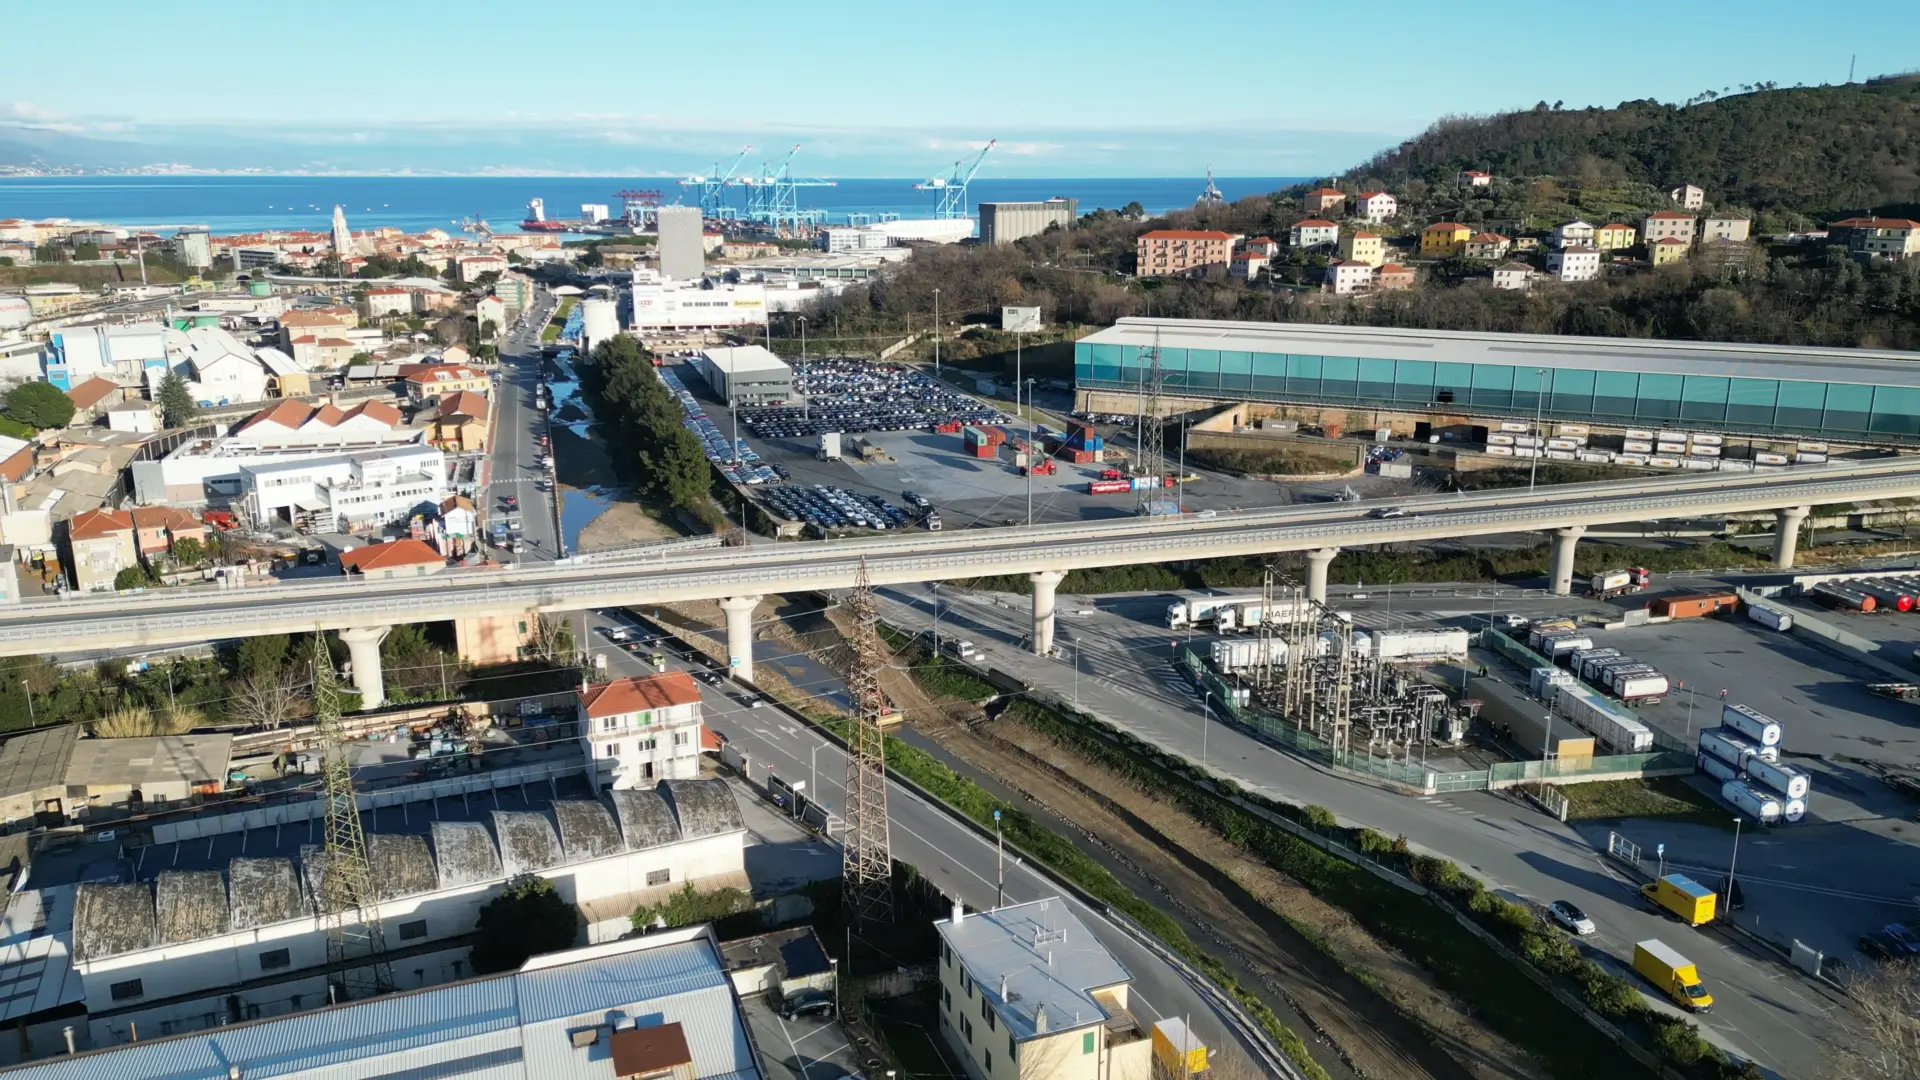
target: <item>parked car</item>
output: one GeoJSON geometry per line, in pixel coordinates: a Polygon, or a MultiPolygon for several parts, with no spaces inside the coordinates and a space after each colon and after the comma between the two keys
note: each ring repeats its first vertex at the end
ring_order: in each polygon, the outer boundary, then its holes
{"type": "Polygon", "coordinates": [[[1548,905],[1547,910],[1550,917],[1563,928],[1578,936],[1587,936],[1597,932],[1597,927],[1582,909],[1568,901],[1558,900],[1548,905]]]}
{"type": "Polygon", "coordinates": [[[837,1008],[832,995],[824,990],[808,989],[787,996],[783,1005],[782,1014],[789,1021],[804,1017],[817,1017],[829,1020],[835,1016],[837,1008]]]}
{"type": "Polygon", "coordinates": [[[1402,518],[1408,516],[1407,512],[1404,508],[1396,507],[1378,509],[1372,512],[1370,516],[1377,519],[1383,519],[1402,518]]]}

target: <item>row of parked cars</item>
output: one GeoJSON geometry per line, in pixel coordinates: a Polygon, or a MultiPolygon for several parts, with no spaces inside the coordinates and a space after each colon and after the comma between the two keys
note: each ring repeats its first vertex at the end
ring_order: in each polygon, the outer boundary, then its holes
{"type": "Polygon", "coordinates": [[[791,520],[804,522],[822,530],[838,528],[864,528],[882,531],[904,528],[913,520],[911,515],[880,496],[864,494],[836,487],[815,485],[782,487],[767,490],[760,496],[774,511],[791,520]]]}
{"type": "Polygon", "coordinates": [[[778,484],[790,477],[784,467],[762,461],[759,455],[749,447],[743,438],[737,444],[709,418],[703,407],[674,372],[663,368],[660,375],[683,408],[683,424],[700,439],[706,458],[718,467],[733,482],[747,485],[778,484]]]}
{"type": "Polygon", "coordinates": [[[806,405],[779,404],[740,409],[740,419],[757,438],[803,438],[831,432],[855,434],[926,429],[949,424],[1000,424],[1008,421],[1003,413],[918,371],[870,361],[845,358],[828,358],[794,366],[794,386],[806,405]]]}

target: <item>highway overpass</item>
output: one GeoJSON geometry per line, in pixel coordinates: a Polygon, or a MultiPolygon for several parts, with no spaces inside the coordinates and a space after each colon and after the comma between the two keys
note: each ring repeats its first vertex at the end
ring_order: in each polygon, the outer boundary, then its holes
{"type": "Polygon", "coordinates": [[[849,588],[863,559],[876,586],[1023,573],[1034,585],[1032,647],[1043,654],[1051,643],[1054,589],[1068,571],[1081,568],[1307,551],[1310,595],[1324,597],[1327,568],[1341,547],[1428,541],[1530,531],[1550,531],[1554,544],[1553,588],[1568,593],[1577,539],[1591,526],[1772,510],[1779,515],[1775,564],[1791,566],[1798,526],[1813,505],[1920,496],[1920,458],[1892,458],[1766,473],[1702,473],[1590,484],[1432,496],[1384,503],[1326,503],[1205,516],[1139,518],[706,550],[662,550],[658,556],[610,564],[456,568],[430,576],[383,580],[339,579],[30,600],[0,612],[0,655],[142,648],[264,634],[338,629],[355,654],[355,680],[367,702],[380,700],[377,642],[387,626],[404,622],[481,620],[592,608],[704,599],[719,600],[728,616],[729,642],[738,674],[751,680],[750,617],[762,594],[849,588]]]}

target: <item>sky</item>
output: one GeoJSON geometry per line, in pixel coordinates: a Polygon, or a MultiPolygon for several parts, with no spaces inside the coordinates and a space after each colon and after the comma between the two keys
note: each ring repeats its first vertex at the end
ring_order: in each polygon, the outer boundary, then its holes
{"type": "Polygon", "coordinates": [[[973,0],[963,3],[833,0],[660,5],[641,0],[545,5],[495,0],[183,0],[8,4],[7,37],[18,44],[0,67],[0,165],[27,155],[86,164],[176,163],[225,169],[678,175],[704,171],[751,143],[751,161],[801,144],[794,171],[832,177],[930,177],[993,138],[992,173],[1008,177],[1192,176],[1210,164],[1220,176],[1307,176],[1337,172],[1420,131],[1440,115],[1485,113],[1562,100],[1569,109],[1650,97],[1673,102],[1746,83],[1835,83],[1920,65],[1920,25],[1910,1],[1848,0],[1843,24],[1786,0],[1701,0],[1681,15],[1671,3],[1386,0],[1336,7],[1261,0],[973,0]]]}

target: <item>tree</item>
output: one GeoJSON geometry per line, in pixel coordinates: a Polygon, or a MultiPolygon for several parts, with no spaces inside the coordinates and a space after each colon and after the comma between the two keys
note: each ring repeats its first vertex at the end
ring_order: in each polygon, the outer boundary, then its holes
{"type": "Polygon", "coordinates": [[[227,712],[232,718],[262,729],[278,729],[298,713],[306,699],[298,672],[290,667],[277,670],[244,676],[233,685],[233,692],[227,704],[227,712]]]}
{"type": "Polygon", "coordinates": [[[1881,963],[1849,979],[1847,988],[1852,1008],[1832,1012],[1840,1030],[1830,1044],[1839,1048],[1840,1075],[1850,1080],[1920,1080],[1920,962],[1909,960],[1881,963]]]}
{"type": "Polygon", "coordinates": [[[231,665],[234,674],[243,679],[276,675],[286,668],[290,642],[288,635],[260,635],[241,639],[232,654],[231,665]]]}
{"type": "Polygon", "coordinates": [[[502,275],[500,271],[486,271],[476,277],[474,284],[482,290],[488,290],[499,281],[502,275]]]}
{"type": "Polygon", "coordinates": [[[537,617],[532,640],[529,644],[529,652],[537,658],[556,665],[573,663],[575,643],[571,621],[563,615],[542,614],[537,617]]]}
{"type": "Polygon", "coordinates": [[[77,245],[74,250],[74,258],[78,261],[98,261],[101,257],[101,249],[97,243],[88,242],[77,245]]]}
{"type": "Polygon", "coordinates": [[[114,589],[119,590],[126,590],[146,587],[149,583],[146,571],[142,568],[137,566],[121,568],[116,575],[114,581],[114,589]]]}
{"type": "Polygon", "coordinates": [[[187,537],[176,541],[173,545],[172,552],[174,558],[181,566],[199,566],[206,557],[206,552],[201,542],[197,538],[187,537]]]}
{"type": "Polygon", "coordinates": [[[71,421],[76,410],[73,401],[61,390],[47,382],[24,382],[7,393],[5,409],[8,416],[37,429],[51,429],[64,427],[71,421]]]}
{"type": "Polygon", "coordinates": [[[169,372],[160,383],[158,397],[164,426],[170,429],[184,427],[192,423],[199,413],[199,406],[194,400],[184,379],[177,372],[169,372]]]}
{"type": "Polygon", "coordinates": [[[508,881],[501,895],[480,908],[476,935],[469,959],[476,974],[488,974],[519,969],[531,956],[572,947],[578,934],[578,921],[574,908],[556,893],[550,880],[527,873],[508,881]]]}

